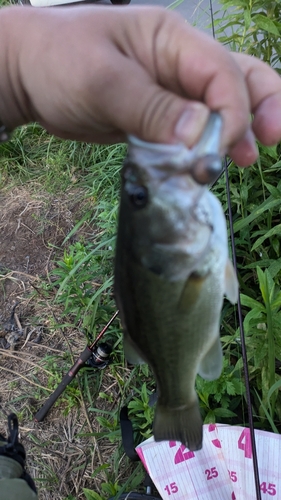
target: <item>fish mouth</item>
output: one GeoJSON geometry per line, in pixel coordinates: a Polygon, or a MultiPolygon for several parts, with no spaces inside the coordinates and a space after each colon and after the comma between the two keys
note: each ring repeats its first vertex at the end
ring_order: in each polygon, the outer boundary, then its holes
{"type": "Polygon", "coordinates": [[[186,253],[186,251],[187,247],[191,244],[185,240],[185,241],[173,243],[171,242],[159,242],[154,245],[156,249],[165,250],[165,251],[168,250],[173,252],[176,251],[180,251],[186,253]]]}
{"type": "Polygon", "coordinates": [[[220,150],[222,124],[222,120],[220,114],[216,112],[211,112],[204,130],[198,142],[190,149],[186,147],[183,143],[172,144],[152,143],[143,141],[131,135],[128,136],[129,150],[129,155],[136,163],[145,164],[149,167],[159,168],[162,175],[166,172],[175,174],[175,170],[179,173],[185,173],[191,175],[194,181],[200,185],[205,185],[210,184],[215,181],[222,169],[220,150]]]}
{"type": "Polygon", "coordinates": [[[154,241],[153,246],[155,249],[173,253],[184,253],[188,255],[196,255],[199,259],[202,252],[202,245],[204,248],[204,254],[209,248],[213,229],[212,225],[206,224],[207,232],[204,231],[204,233],[200,239],[196,238],[179,238],[154,241]]]}
{"type": "Polygon", "coordinates": [[[187,241],[172,243],[156,243],[154,246],[155,250],[171,255],[171,259],[176,255],[180,259],[182,255],[186,259],[191,259],[192,261],[196,260],[197,265],[205,256],[208,252],[210,247],[210,237],[209,240],[206,244],[203,249],[200,243],[188,242],[187,241]]]}

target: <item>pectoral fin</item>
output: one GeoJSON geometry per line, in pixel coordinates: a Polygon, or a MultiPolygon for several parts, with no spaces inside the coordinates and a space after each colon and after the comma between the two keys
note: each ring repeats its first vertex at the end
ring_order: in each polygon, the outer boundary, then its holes
{"type": "Polygon", "coordinates": [[[239,286],[235,270],[234,269],[232,262],[228,259],[225,270],[225,294],[229,301],[233,304],[234,304],[238,301],[239,286]]]}
{"type": "Polygon", "coordinates": [[[149,407],[153,407],[156,403],[158,399],[158,394],[157,390],[153,392],[149,397],[149,401],[148,403],[149,407]]]}
{"type": "Polygon", "coordinates": [[[134,345],[129,336],[126,332],[124,332],[123,339],[123,345],[125,357],[127,361],[131,364],[144,364],[145,362],[141,357],[134,346],[134,345]]]}
{"type": "Polygon", "coordinates": [[[221,343],[219,337],[218,337],[212,346],[204,357],[201,361],[198,371],[199,375],[203,378],[207,380],[214,380],[220,377],[222,369],[222,365],[223,359],[221,343]]]}
{"type": "Polygon", "coordinates": [[[179,310],[184,311],[188,308],[192,308],[197,302],[205,282],[206,276],[196,275],[194,272],[186,281],[185,285],[183,288],[179,303],[179,310]]]}

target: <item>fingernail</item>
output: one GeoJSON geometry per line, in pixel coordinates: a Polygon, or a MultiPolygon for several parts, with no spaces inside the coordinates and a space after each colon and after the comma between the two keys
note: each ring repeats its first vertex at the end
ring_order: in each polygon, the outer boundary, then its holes
{"type": "Polygon", "coordinates": [[[182,114],[179,119],[175,127],[174,132],[175,138],[187,145],[185,146],[191,147],[198,141],[205,127],[208,120],[210,111],[208,109],[205,105],[198,102],[194,102],[189,105],[182,114]]]}
{"type": "Polygon", "coordinates": [[[255,162],[258,156],[258,149],[255,136],[251,128],[249,128],[246,132],[244,136],[235,146],[230,149],[229,153],[232,158],[237,165],[241,167],[246,167],[250,165],[255,162]]]}
{"type": "Polygon", "coordinates": [[[248,128],[248,129],[244,137],[245,144],[247,149],[246,151],[246,155],[253,156],[254,154],[258,154],[258,149],[256,141],[256,138],[252,130],[252,128],[248,128]]]}

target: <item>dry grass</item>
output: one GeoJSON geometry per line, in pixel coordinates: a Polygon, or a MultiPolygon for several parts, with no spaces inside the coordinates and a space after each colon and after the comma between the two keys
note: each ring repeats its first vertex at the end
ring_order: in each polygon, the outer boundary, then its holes
{"type": "MultiPolygon", "coordinates": [[[[60,500],[68,498],[82,499],[84,486],[99,492],[101,482],[107,481],[108,477],[103,470],[94,475],[96,469],[112,460],[116,446],[105,439],[98,441],[96,436],[101,430],[94,413],[88,411],[90,404],[102,410],[113,411],[120,395],[119,381],[108,372],[86,375],[81,372],[73,383],[42,423],[36,423],[33,417],[68,369],[84,348],[86,341],[82,333],[76,328],[58,326],[62,321],[61,308],[54,303],[55,292],[46,289],[54,260],[62,251],[61,245],[65,237],[74,226],[82,208],[80,193],[74,190],[57,198],[41,191],[35,193],[34,186],[30,190],[25,187],[2,193],[0,200],[0,287],[1,291],[0,300],[0,380],[1,385],[0,416],[0,432],[6,433],[6,416],[13,411],[19,416],[21,440],[27,451],[29,471],[39,487],[41,500],[60,500]],[[9,331],[9,319],[13,306],[17,303],[14,331],[9,331]],[[113,403],[99,397],[101,390],[113,403]],[[85,376],[89,397],[85,396],[85,376]],[[22,335],[17,334],[22,328],[22,335]]],[[[85,223],[74,237],[94,238],[93,230],[85,223]]],[[[126,370],[120,367],[120,379],[127,378],[126,370]]],[[[128,468],[125,461],[120,470],[128,468]]]]}

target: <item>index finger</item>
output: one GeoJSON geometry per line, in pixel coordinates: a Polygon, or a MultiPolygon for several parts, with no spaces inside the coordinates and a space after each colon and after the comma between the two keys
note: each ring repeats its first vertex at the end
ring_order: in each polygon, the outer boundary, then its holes
{"type": "Polygon", "coordinates": [[[233,53],[232,56],[243,72],[247,86],[250,99],[250,108],[254,116],[252,126],[254,132],[257,138],[265,145],[275,145],[281,138],[281,79],[278,73],[265,63],[253,57],[243,54],[237,54],[233,53]]]}
{"type": "Polygon", "coordinates": [[[154,51],[159,82],[163,86],[190,99],[201,101],[211,110],[221,113],[224,124],[222,138],[222,149],[228,149],[240,140],[249,128],[250,102],[247,84],[242,70],[230,53],[224,47],[207,35],[185,23],[179,23],[178,17],[170,16],[159,30],[155,43],[156,49],[154,51]]]}

